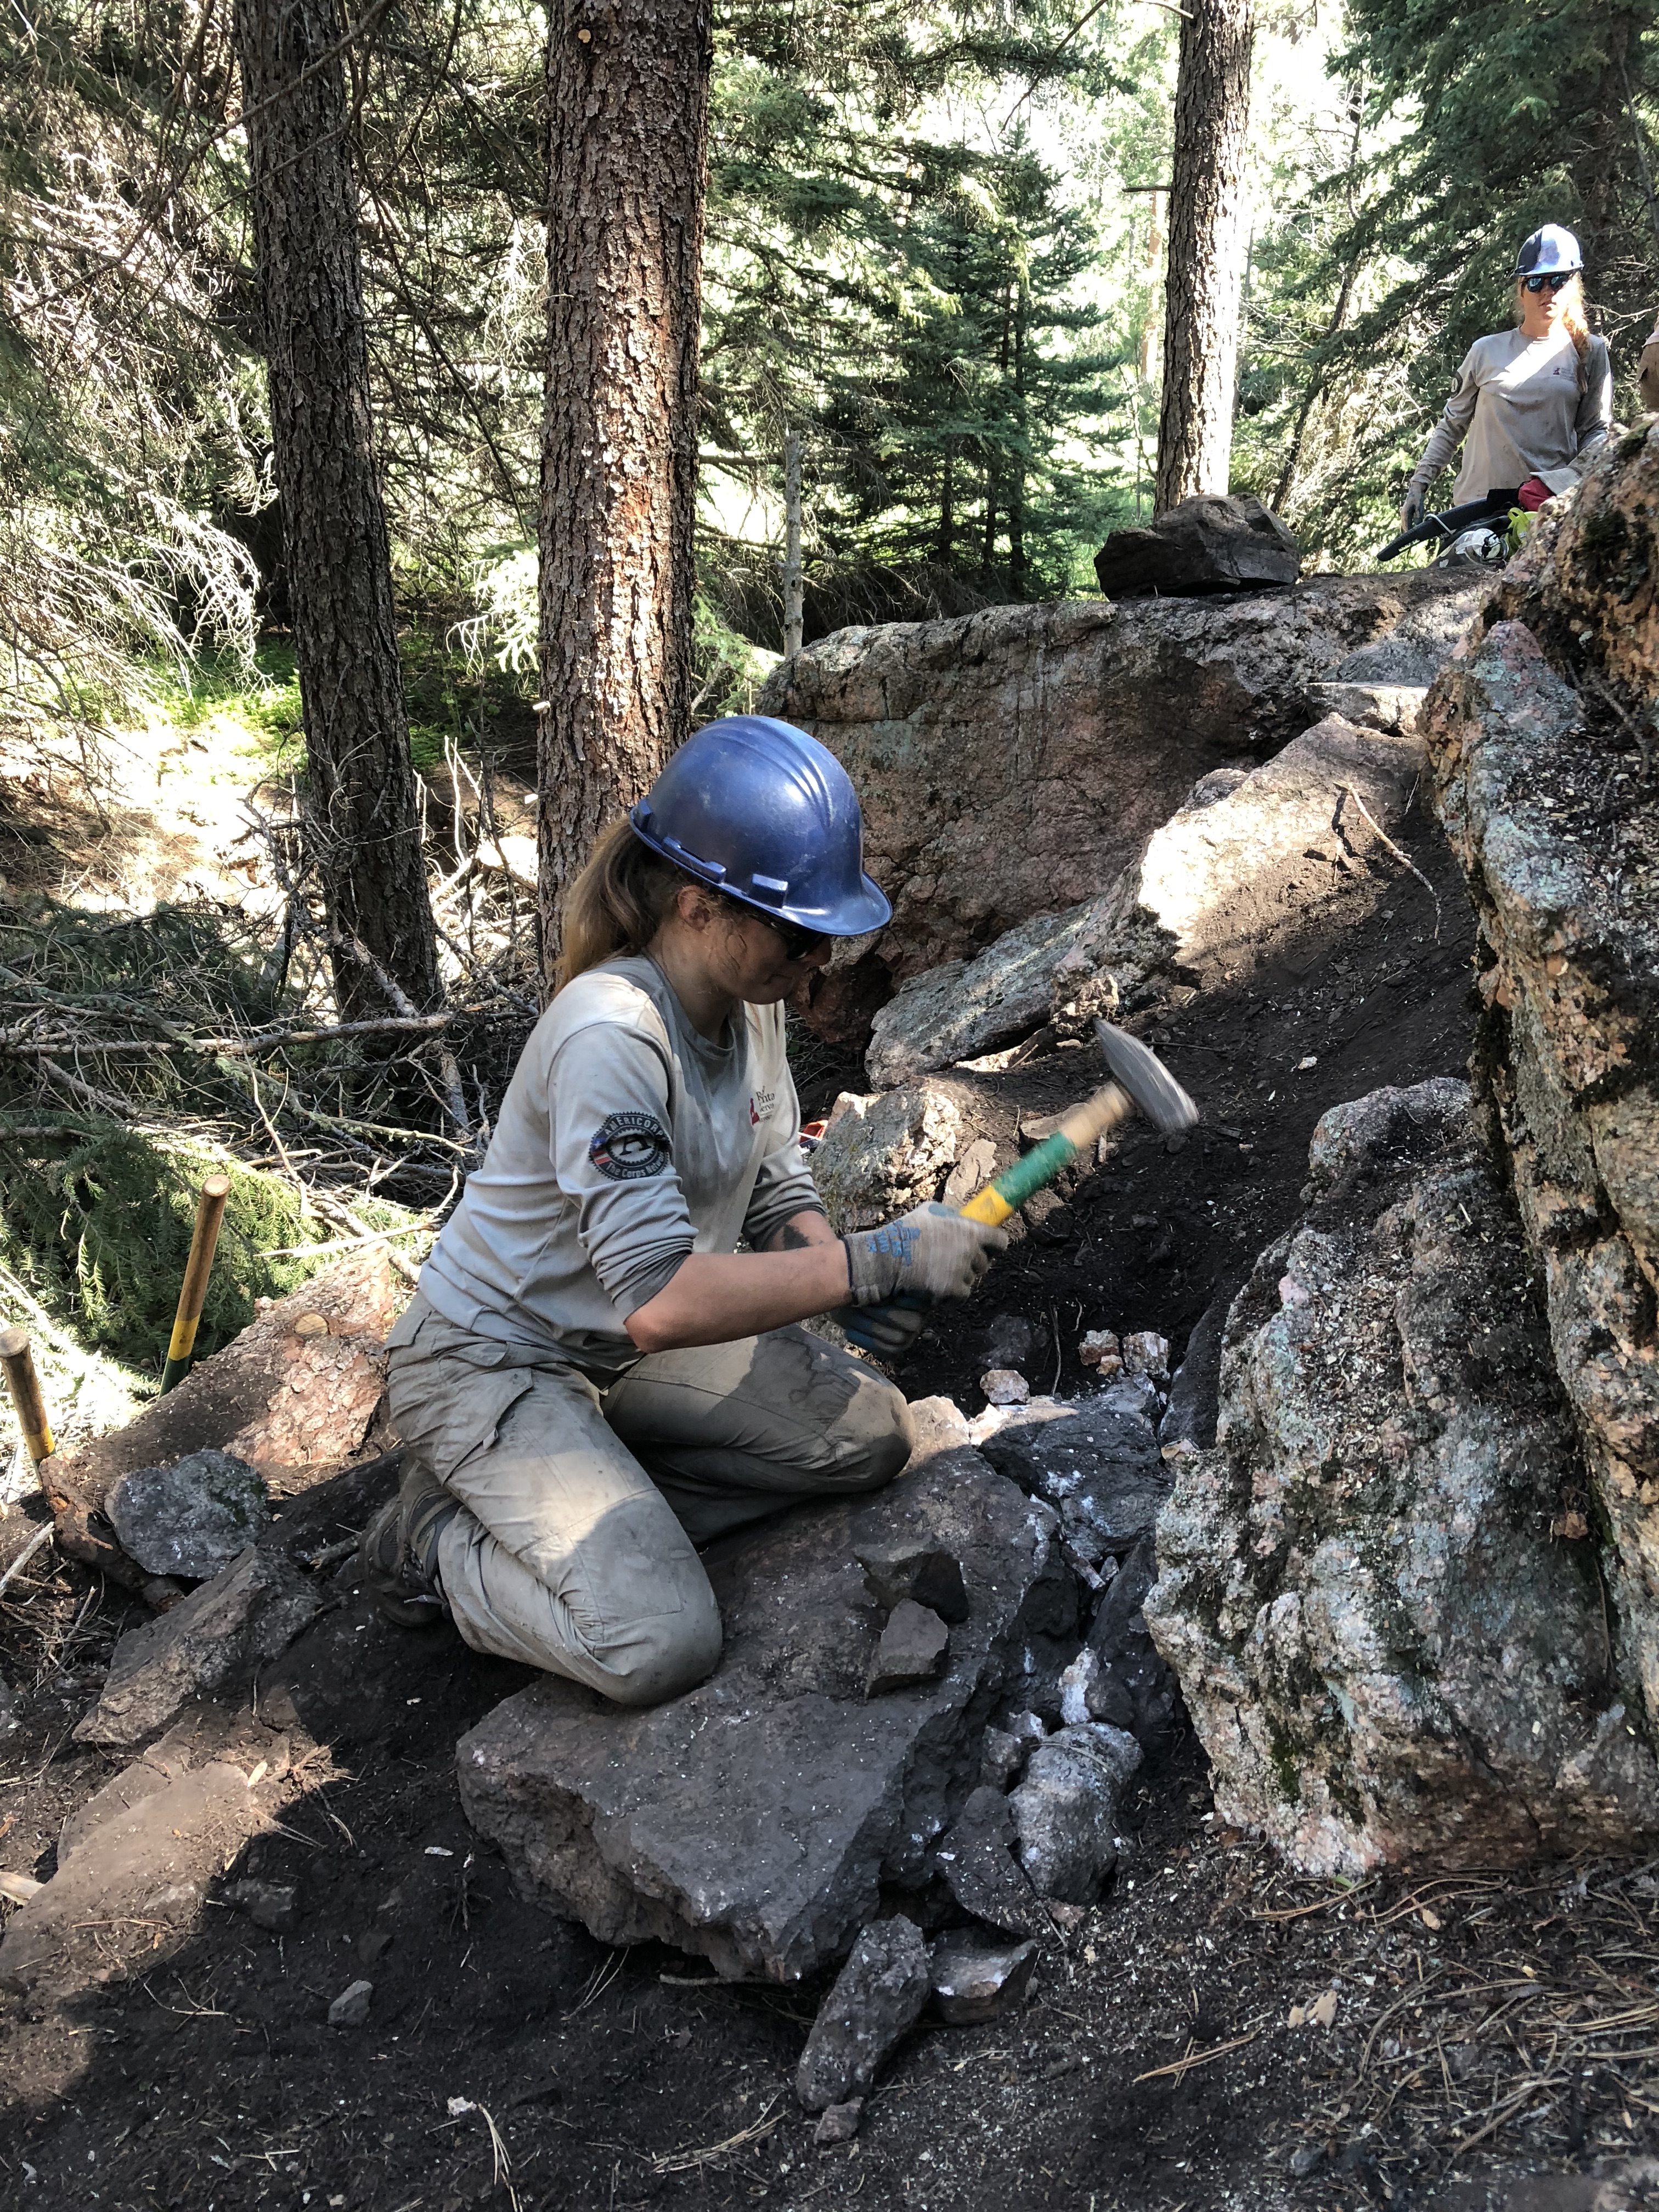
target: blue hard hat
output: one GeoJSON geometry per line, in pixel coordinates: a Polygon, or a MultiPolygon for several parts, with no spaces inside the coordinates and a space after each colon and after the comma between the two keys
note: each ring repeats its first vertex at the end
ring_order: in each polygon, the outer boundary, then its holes
{"type": "Polygon", "coordinates": [[[1528,236],[1519,248],[1515,274],[1518,276],[1582,272],[1583,265],[1580,244],[1574,234],[1557,224],[1546,224],[1528,236]]]}
{"type": "Polygon", "coordinates": [[[862,816],[851,781],[835,756],[806,732],[778,719],[744,715],[722,718],[697,731],[673,754],[647,793],[630,810],[630,825],[642,842],[694,877],[747,905],[808,930],[838,936],[856,936],[884,927],[892,915],[890,901],[862,869],[862,816]]]}

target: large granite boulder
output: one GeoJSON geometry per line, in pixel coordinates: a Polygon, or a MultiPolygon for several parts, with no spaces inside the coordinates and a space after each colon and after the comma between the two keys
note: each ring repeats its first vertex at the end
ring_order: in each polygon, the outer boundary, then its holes
{"type": "Polygon", "coordinates": [[[879,1096],[842,1095],[825,1135],[810,1161],[812,1176],[829,1218],[839,1235],[883,1224],[915,1206],[933,1200],[970,1133],[966,1100],[948,1085],[922,1081],[879,1096]]]}
{"type": "Polygon", "coordinates": [[[1323,1188],[1297,1229],[1263,1255],[1228,1316],[1217,1446],[1176,1459],[1175,1491],[1158,1524],[1160,1577],[1143,1607],[1156,1644],[1176,1669],[1226,1820],[1268,1837],[1304,1873],[1352,1875],[1402,1859],[1492,1866],[1553,1850],[1624,1848],[1659,1833],[1659,1769],[1620,1675],[1611,1616],[1587,1522],[1584,1463],[1534,1289],[1531,1256],[1467,1116],[1463,1088],[1443,1083],[1393,1093],[1315,1141],[1323,1188]]]}
{"type": "Polygon", "coordinates": [[[1648,706],[1659,687],[1659,577],[1652,561],[1659,521],[1659,425],[1623,441],[1509,572],[1472,648],[1431,692],[1424,714],[1436,803],[1472,886],[1479,921],[1476,1084],[1490,1134],[1504,1152],[1528,1248],[1542,1269],[1553,1354],[1585,1443],[1620,1683],[1646,1733],[1659,1730],[1659,781],[1648,764],[1655,743],[1648,706]]]}
{"type": "Polygon", "coordinates": [[[1300,922],[1309,904],[1333,886],[1333,872],[1375,847],[1377,832],[1397,825],[1422,771],[1422,750],[1415,737],[1326,716],[1261,767],[1201,781],[1109,890],[1081,905],[1023,924],[969,963],[949,962],[911,980],[876,1014],[866,1062],[872,1081],[886,1087],[1014,1042],[1051,1019],[1073,1029],[1158,969],[1184,973],[1225,964],[1243,942],[1267,945],[1278,928],[1300,922]]]}
{"type": "Polygon", "coordinates": [[[1200,495],[1182,501],[1147,525],[1113,531],[1093,563],[1102,591],[1113,598],[1142,594],[1191,595],[1295,584],[1302,568],[1299,548],[1285,525],[1253,495],[1235,496],[1200,495]]]}
{"type": "Polygon", "coordinates": [[[840,947],[808,1017],[823,1024],[851,1000],[865,1017],[893,985],[948,959],[970,957],[1005,931],[1106,892],[1194,784],[1212,770],[1261,760],[1328,710],[1313,686],[1424,685],[1444,664],[1478,605],[1485,580],[1462,571],[1424,570],[1387,576],[1318,577],[1282,590],[1218,599],[1081,601],[994,608],[957,620],[847,629],[808,647],[775,672],[758,704],[811,730],[844,762],[860,793],[866,823],[866,862],[895,902],[895,921],[878,939],[840,947]]]}
{"type": "Polygon", "coordinates": [[[811,1505],[706,1555],[722,1609],[726,1643],[716,1672],[694,1692],[649,1711],[628,1711],[551,1677],[507,1700],[459,1744],[461,1797],[473,1826],[500,1845],[520,1888],[612,1944],[655,1938],[708,1957],[722,1976],[793,1981],[842,1956],[884,1899],[900,1902],[930,1879],[935,1845],[977,1782],[985,1729],[1032,1637],[1075,1620],[1075,1583],[1060,1557],[1054,1515],[989,1468],[968,1444],[965,1423],[946,1400],[916,1406],[917,1452],[904,1474],[873,1498],[811,1505]],[[967,1617],[951,1626],[946,1669],[938,1680],[870,1698],[866,1686],[886,1614],[858,1555],[906,1549],[952,1555],[966,1587],[967,1617]]]}

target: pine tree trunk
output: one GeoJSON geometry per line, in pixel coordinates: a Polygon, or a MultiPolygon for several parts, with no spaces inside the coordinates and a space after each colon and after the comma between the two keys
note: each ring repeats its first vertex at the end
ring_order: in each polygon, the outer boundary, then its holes
{"type": "Polygon", "coordinates": [[[1029,425],[1026,396],[1024,342],[1029,300],[1022,282],[1016,307],[1013,330],[1013,354],[1017,422],[1023,451],[1014,458],[1011,467],[1008,519],[1010,589],[1014,600],[1023,600],[1026,595],[1027,581],[1024,538],[1025,507],[1024,500],[1025,476],[1023,452],[1029,425]]]}
{"type": "Polygon", "coordinates": [[[1196,493],[1226,493],[1230,466],[1242,267],[1239,248],[1254,27],[1252,0],[1191,0],[1182,27],[1170,206],[1164,374],[1155,504],[1158,514],[1196,493]]]}
{"type": "Polygon", "coordinates": [[[423,1010],[441,999],[421,842],[392,598],[387,529],[373,448],[356,194],[350,163],[340,16],[335,0],[236,0],[236,27],[241,60],[276,483],[279,489],[286,576],[306,728],[309,791],[307,823],[334,945],[336,994],[344,1019],[368,1018],[394,1008],[398,993],[423,1010]],[[350,951],[355,939],[391,981],[392,992],[350,951]]]}
{"type": "Polygon", "coordinates": [[[557,966],[560,902],[600,830],[644,793],[686,730],[690,711],[699,328],[711,34],[708,0],[614,0],[603,10],[582,0],[553,0],[549,34],[548,355],[539,526],[542,713],[539,737],[543,967],[550,980],[557,966]]]}

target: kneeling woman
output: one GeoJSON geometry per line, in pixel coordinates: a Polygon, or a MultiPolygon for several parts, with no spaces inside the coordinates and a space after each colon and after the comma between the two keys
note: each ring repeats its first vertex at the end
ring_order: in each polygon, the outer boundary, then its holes
{"type": "Polygon", "coordinates": [[[562,986],[531,1037],[505,1097],[490,1146],[422,1273],[418,1293],[389,1339],[389,1408],[409,1452],[400,1495],[364,1534],[364,1570],[385,1613],[409,1626],[449,1613],[470,1645],[579,1680],[622,1704],[647,1705],[688,1688],[712,1669],[720,1648],[720,1615],[696,1547],[802,1499],[872,1491],[902,1469],[912,1442],[903,1397],[868,1365],[791,1324],[850,1305],[863,1341],[902,1342],[919,1315],[898,1298],[966,1297],[1006,1237],[938,1207],[920,1207],[890,1226],[840,1239],[825,1219],[799,1149],[799,1108],[786,1057],[782,1003],[840,937],[884,925],[889,902],[862,871],[861,817],[851,785],[833,755],[787,723],[749,716],[709,725],[682,746],[634,814],[605,836],[567,900],[562,986]]]}

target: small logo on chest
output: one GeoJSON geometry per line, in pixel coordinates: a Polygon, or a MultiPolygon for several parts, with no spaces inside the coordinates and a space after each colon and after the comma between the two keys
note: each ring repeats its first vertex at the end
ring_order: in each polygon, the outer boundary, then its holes
{"type": "Polygon", "coordinates": [[[751,1093],[749,1103],[751,1127],[758,1126],[763,1121],[769,1119],[775,1109],[777,1099],[776,1090],[762,1089],[751,1093]]]}

